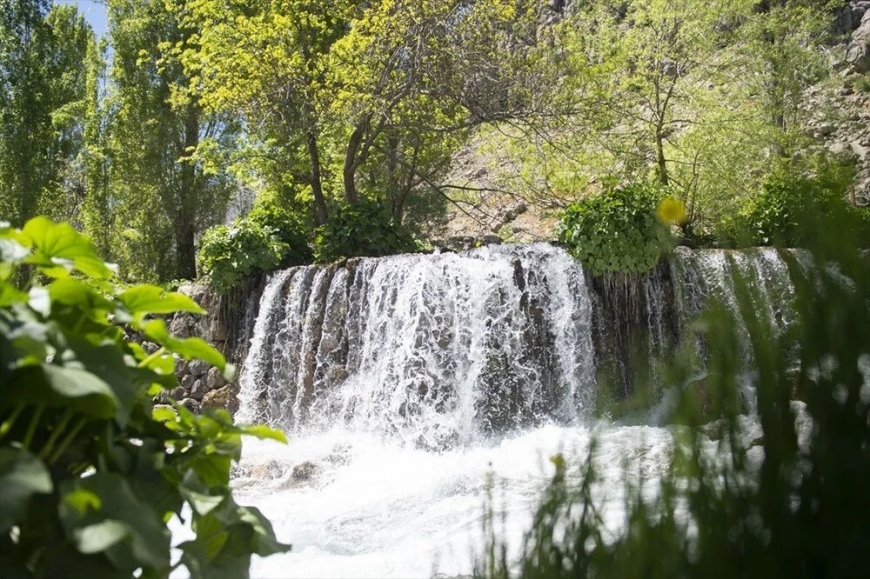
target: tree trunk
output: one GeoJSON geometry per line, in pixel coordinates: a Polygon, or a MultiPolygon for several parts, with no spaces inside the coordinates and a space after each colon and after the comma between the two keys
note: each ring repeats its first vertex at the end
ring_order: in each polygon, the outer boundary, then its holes
{"type": "Polygon", "coordinates": [[[343,169],[343,181],[345,198],[348,204],[353,205],[358,202],[358,194],[355,183],[356,170],[358,166],[357,161],[357,156],[362,142],[365,129],[364,124],[361,123],[356,127],[349,140],[347,145],[343,169]]]}
{"type": "MultiPolygon", "coordinates": [[[[196,166],[192,163],[186,161],[181,164],[178,188],[177,206],[169,210],[173,222],[175,233],[176,257],[176,277],[180,279],[196,279],[196,262],[195,239],[197,230],[196,225],[196,214],[201,202],[199,194],[196,171],[196,166]]],[[[189,156],[192,150],[198,146],[200,125],[199,110],[195,107],[189,105],[185,121],[185,128],[184,137],[177,153],[179,159],[189,156]]]]}
{"type": "Polygon", "coordinates": [[[663,186],[667,187],[669,184],[669,178],[666,159],[664,154],[663,143],[664,138],[660,132],[657,132],[656,137],[657,170],[659,181],[663,186]]]}
{"type": "Polygon", "coordinates": [[[307,143],[311,166],[311,184],[315,205],[315,215],[317,226],[322,225],[326,223],[328,218],[328,211],[322,187],[321,164],[319,154],[317,136],[314,131],[310,131],[307,136],[307,143]]]}
{"type": "Polygon", "coordinates": [[[177,264],[177,276],[181,279],[196,279],[196,260],[195,239],[196,227],[193,219],[176,222],[176,242],[177,264]]]}

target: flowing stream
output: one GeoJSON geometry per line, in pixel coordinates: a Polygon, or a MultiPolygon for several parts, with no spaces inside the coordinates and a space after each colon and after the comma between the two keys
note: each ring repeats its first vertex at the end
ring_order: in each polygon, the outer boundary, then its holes
{"type": "Polygon", "coordinates": [[[597,286],[565,251],[546,244],[489,246],[467,252],[354,260],[343,266],[307,266],[278,272],[270,277],[262,297],[241,379],[239,420],[264,422],[286,431],[290,445],[248,440],[233,484],[241,502],[259,507],[273,523],[280,540],[294,544],[291,553],[253,561],[252,577],[400,577],[459,576],[471,574],[473,555],[482,553],[485,497],[496,511],[495,525],[516,549],[552,467],[548,457],[560,452],[576,463],[584,455],[593,436],[599,441],[600,494],[608,528],[618,531],[622,519],[620,482],[628,469],[636,475],[654,479],[668,468],[673,429],[656,424],[660,409],[650,408],[645,419],[631,426],[596,418],[600,383],[610,367],[618,389],[629,392],[637,375],[627,344],[645,343],[649,359],[666,359],[675,344],[686,337],[688,324],[713,298],[736,309],[735,272],[748,282],[755,309],[781,334],[792,322],[790,303],[794,297],[786,263],[776,250],[722,251],[678,251],[669,264],[633,282],[633,289],[597,286]]]}

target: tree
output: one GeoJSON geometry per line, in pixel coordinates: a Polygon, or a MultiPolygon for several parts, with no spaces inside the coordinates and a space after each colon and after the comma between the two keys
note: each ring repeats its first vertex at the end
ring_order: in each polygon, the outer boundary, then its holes
{"type": "Polygon", "coordinates": [[[751,0],[723,0],[710,3],[696,0],[635,0],[618,5],[600,0],[592,0],[576,5],[571,13],[554,27],[554,48],[543,62],[557,72],[560,93],[554,99],[563,114],[545,118],[546,122],[520,132],[509,128],[507,139],[497,136],[495,148],[513,152],[525,190],[559,202],[588,191],[611,176],[627,182],[650,179],[669,189],[687,205],[688,219],[683,226],[688,235],[696,227],[704,227],[733,209],[735,200],[756,190],[768,168],[770,156],[793,150],[801,122],[802,90],[825,73],[819,53],[813,48],[826,29],[829,16],[816,2],[779,2],[767,8],[751,0]]]}
{"type": "Polygon", "coordinates": [[[408,198],[415,191],[431,190],[465,131],[479,124],[527,112],[509,80],[525,71],[518,33],[534,36],[540,3],[493,0],[471,3],[450,1],[418,2],[403,0],[375,3],[345,0],[328,6],[297,0],[265,0],[244,6],[225,0],[203,0],[183,6],[186,23],[200,32],[189,44],[178,48],[193,81],[192,88],[209,109],[239,112],[266,156],[281,156],[285,171],[274,175],[273,188],[300,188],[312,197],[316,225],[328,219],[330,203],[340,199],[351,206],[366,197],[388,203],[397,223],[403,218],[408,198]],[[505,50],[513,43],[518,50],[505,50]]]}
{"type": "Polygon", "coordinates": [[[95,42],[93,32],[73,6],[51,6],[47,0],[1,0],[3,15],[0,21],[0,148],[0,213],[19,224],[39,212],[68,218],[74,215],[84,193],[76,176],[75,160],[82,145],[83,119],[82,114],[86,87],[85,56],[95,42]]]}
{"type": "Polygon", "coordinates": [[[115,231],[125,254],[121,261],[128,264],[128,275],[145,279],[195,278],[196,238],[207,227],[223,220],[233,185],[231,178],[211,154],[219,149],[217,143],[231,138],[234,124],[231,119],[206,113],[197,98],[186,90],[189,80],[177,59],[165,49],[191,36],[194,31],[181,25],[162,0],[112,0],[108,3],[111,38],[114,54],[111,78],[114,90],[111,132],[113,202],[117,208],[120,223],[115,231]]]}

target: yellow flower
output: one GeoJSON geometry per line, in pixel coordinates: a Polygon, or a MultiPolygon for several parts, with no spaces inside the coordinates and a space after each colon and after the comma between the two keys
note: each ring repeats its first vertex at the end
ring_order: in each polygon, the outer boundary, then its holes
{"type": "Polygon", "coordinates": [[[663,222],[671,224],[680,224],[686,221],[686,212],[684,204],[680,201],[672,197],[667,197],[662,200],[657,209],[657,215],[663,222]]]}

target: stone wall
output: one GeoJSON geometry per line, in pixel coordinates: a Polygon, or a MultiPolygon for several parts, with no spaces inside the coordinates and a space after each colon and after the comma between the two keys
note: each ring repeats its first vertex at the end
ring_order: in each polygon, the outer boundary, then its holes
{"type": "MultiPolygon", "coordinates": [[[[198,412],[206,408],[225,408],[233,415],[238,409],[238,379],[247,350],[265,277],[258,277],[250,280],[244,287],[233,290],[224,295],[218,295],[206,281],[179,287],[177,291],[190,297],[205,309],[207,313],[203,315],[184,313],[175,314],[168,321],[170,332],[179,338],[199,337],[211,343],[237,369],[233,382],[227,382],[219,370],[200,360],[187,361],[178,359],[175,369],[180,385],[170,392],[161,393],[158,400],[162,402],[170,397],[180,402],[191,411],[198,412]]],[[[146,349],[157,346],[145,343],[146,349]]]]}

